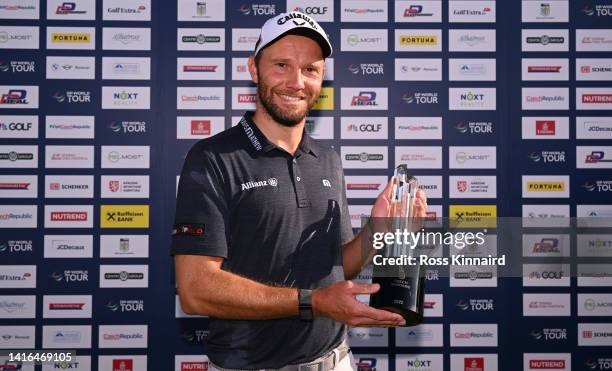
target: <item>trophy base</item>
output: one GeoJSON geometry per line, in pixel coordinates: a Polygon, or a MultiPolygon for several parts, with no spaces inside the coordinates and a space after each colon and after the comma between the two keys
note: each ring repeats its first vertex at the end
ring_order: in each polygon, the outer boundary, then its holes
{"type": "Polygon", "coordinates": [[[423,322],[424,302],[424,277],[415,277],[398,278],[390,277],[374,277],[372,282],[380,284],[380,290],[370,296],[370,304],[373,308],[385,310],[399,314],[405,319],[406,323],[404,326],[415,326],[423,322]]]}
{"type": "Polygon", "coordinates": [[[406,310],[402,308],[392,307],[376,307],[379,309],[388,311],[399,314],[406,320],[406,324],[398,327],[404,327],[415,326],[421,324],[423,320],[423,316],[416,312],[410,310],[406,310]]]}

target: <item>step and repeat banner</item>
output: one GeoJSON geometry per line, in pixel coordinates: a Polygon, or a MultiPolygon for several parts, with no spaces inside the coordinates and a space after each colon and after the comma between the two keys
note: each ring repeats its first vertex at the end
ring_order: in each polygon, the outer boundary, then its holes
{"type": "MultiPolygon", "coordinates": [[[[318,20],[330,36],[335,52],[326,62],[326,74],[321,96],[306,122],[307,133],[333,147],[342,157],[353,226],[357,229],[397,164],[406,163],[429,196],[429,218],[462,218],[473,221],[491,217],[513,217],[542,222],[581,217],[612,217],[612,0],[565,1],[315,0],[244,1],[227,0],[0,0],[0,350],[77,349],[77,359],[36,366],[0,357],[0,370],[206,370],[207,319],[184,314],[178,303],[169,248],[177,182],[184,157],[191,145],[236,124],[244,111],[254,109],[257,97],[246,66],[264,20],[283,11],[299,10],[318,20]]],[[[515,248],[527,257],[551,256],[560,251],[578,258],[577,240],[588,246],[589,280],[575,280],[579,264],[553,272],[544,264],[529,265],[530,285],[517,277],[491,281],[472,272],[449,278],[434,268],[427,271],[426,320],[422,326],[398,329],[352,328],[348,331],[358,371],[612,370],[612,235],[553,231],[520,239],[515,248]]]]}

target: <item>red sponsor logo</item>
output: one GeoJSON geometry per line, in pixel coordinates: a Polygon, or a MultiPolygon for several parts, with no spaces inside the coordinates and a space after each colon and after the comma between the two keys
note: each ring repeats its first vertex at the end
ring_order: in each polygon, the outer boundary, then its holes
{"type": "Polygon", "coordinates": [[[536,120],[536,135],[555,135],[555,128],[556,128],[555,124],[556,124],[554,120],[536,120]]]}
{"type": "Polygon", "coordinates": [[[238,103],[255,103],[257,100],[257,95],[254,93],[240,93],[242,94],[238,94],[238,103]]]}
{"type": "Polygon", "coordinates": [[[174,226],[172,231],[172,235],[188,235],[197,236],[201,237],[204,236],[205,230],[205,226],[202,224],[178,224],[174,226]]]}
{"type": "Polygon", "coordinates": [[[373,183],[369,184],[365,183],[350,183],[348,184],[347,185],[347,190],[378,190],[380,186],[380,183],[373,183]]]}
{"type": "Polygon", "coordinates": [[[236,67],[236,71],[239,73],[243,73],[247,72],[247,68],[246,65],[237,65],[236,67]]]}
{"type": "Polygon", "coordinates": [[[208,370],[208,362],[204,361],[200,362],[181,362],[181,371],[204,371],[208,370]]]}
{"type": "Polygon", "coordinates": [[[528,73],[559,73],[562,66],[528,66],[528,73]]]}
{"type": "Polygon", "coordinates": [[[433,220],[435,221],[437,217],[437,212],[433,211],[427,211],[426,214],[426,220],[432,221],[433,220]]]}
{"type": "Polygon", "coordinates": [[[565,360],[531,360],[530,359],[529,364],[530,369],[553,369],[551,370],[560,369],[565,369],[566,365],[565,360]]]}
{"type": "Polygon", "coordinates": [[[116,192],[119,190],[120,186],[120,182],[116,180],[112,180],[108,182],[108,187],[111,192],[116,192]]]}
{"type": "Polygon", "coordinates": [[[30,187],[30,183],[0,183],[0,190],[26,190],[30,187]]]}
{"type": "Polygon", "coordinates": [[[211,133],[211,121],[209,120],[191,120],[191,134],[194,135],[210,135],[211,133]]]}
{"type": "Polygon", "coordinates": [[[59,212],[53,211],[55,212],[51,212],[51,221],[86,221],[88,218],[87,212],[59,212]]]}
{"type": "Polygon", "coordinates": [[[464,358],[464,371],[484,371],[484,358],[482,357],[468,357],[464,358]]]}
{"type": "Polygon", "coordinates": [[[591,67],[589,66],[581,66],[580,70],[582,74],[583,73],[590,73],[591,71],[591,67]]]}
{"type": "Polygon", "coordinates": [[[582,103],[603,104],[612,104],[612,94],[583,94],[582,97],[582,103]]]}
{"type": "Polygon", "coordinates": [[[85,305],[85,303],[50,303],[49,305],[49,309],[52,310],[82,310],[85,305]]]}
{"type": "Polygon", "coordinates": [[[467,181],[457,181],[457,190],[460,192],[466,192],[467,190],[467,181]]]}
{"type": "Polygon", "coordinates": [[[112,362],[112,371],[133,371],[133,360],[131,359],[113,359],[112,362]]]}
{"type": "Polygon", "coordinates": [[[49,185],[49,189],[52,190],[59,190],[60,188],[60,183],[58,182],[51,182],[49,185]]]}
{"type": "Polygon", "coordinates": [[[436,303],[437,302],[433,301],[426,302],[428,301],[424,302],[424,308],[427,309],[434,309],[436,303]]]}
{"type": "Polygon", "coordinates": [[[183,72],[215,72],[218,67],[217,65],[187,65],[183,66],[183,72]]]}
{"type": "Polygon", "coordinates": [[[582,334],[583,334],[583,338],[592,338],[593,336],[593,332],[589,330],[584,330],[582,334]]]}

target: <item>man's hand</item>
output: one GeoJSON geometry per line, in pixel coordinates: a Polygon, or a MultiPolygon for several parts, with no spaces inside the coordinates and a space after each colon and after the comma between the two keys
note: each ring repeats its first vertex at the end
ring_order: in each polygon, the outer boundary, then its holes
{"type": "Polygon", "coordinates": [[[387,311],[375,309],[357,300],[355,295],[362,294],[371,294],[377,292],[381,287],[377,284],[363,284],[350,281],[341,281],[324,288],[315,289],[312,294],[313,312],[315,316],[325,316],[353,327],[386,327],[401,326],[405,325],[405,320],[401,315],[387,311]]]}
{"type": "MultiPolygon", "coordinates": [[[[371,218],[384,218],[389,217],[389,214],[391,206],[391,195],[393,187],[393,178],[391,178],[384,190],[378,196],[371,210],[371,218]]],[[[418,189],[416,194],[414,206],[414,218],[425,218],[427,215],[427,197],[424,191],[418,189]]]]}

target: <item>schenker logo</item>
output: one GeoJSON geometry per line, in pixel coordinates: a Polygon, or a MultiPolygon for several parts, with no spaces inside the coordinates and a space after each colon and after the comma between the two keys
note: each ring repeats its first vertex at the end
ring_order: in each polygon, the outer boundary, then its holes
{"type": "Polygon", "coordinates": [[[277,178],[270,178],[266,180],[256,181],[250,181],[241,184],[241,190],[243,191],[248,190],[254,188],[264,187],[269,186],[276,187],[278,186],[278,182],[277,178]]]}

